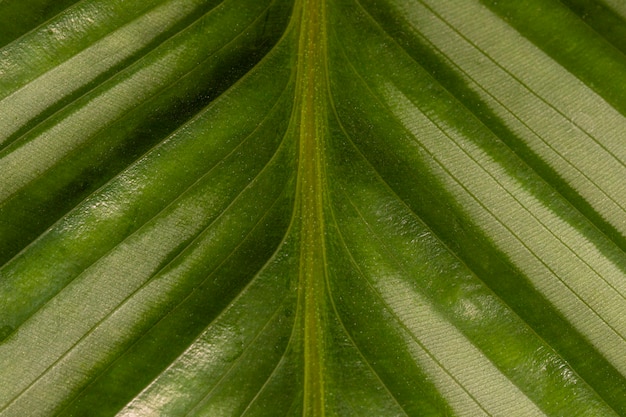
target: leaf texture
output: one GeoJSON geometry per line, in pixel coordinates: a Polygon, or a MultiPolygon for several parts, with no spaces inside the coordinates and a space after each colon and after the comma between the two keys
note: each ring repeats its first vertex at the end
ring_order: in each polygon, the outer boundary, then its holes
{"type": "Polygon", "coordinates": [[[270,0],[28,1],[4,0],[0,12],[0,416],[626,416],[626,101],[626,7],[617,1],[555,0],[492,1],[488,0],[270,0]]]}

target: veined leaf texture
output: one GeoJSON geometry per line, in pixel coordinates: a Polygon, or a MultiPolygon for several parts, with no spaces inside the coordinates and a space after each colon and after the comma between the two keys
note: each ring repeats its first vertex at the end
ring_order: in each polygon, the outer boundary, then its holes
{"type": "Polygon", "coordinates": [[[0,0],[0,416],[385,416],[626,416],[626,4],[620,1],[550,0],[0,0]]]}

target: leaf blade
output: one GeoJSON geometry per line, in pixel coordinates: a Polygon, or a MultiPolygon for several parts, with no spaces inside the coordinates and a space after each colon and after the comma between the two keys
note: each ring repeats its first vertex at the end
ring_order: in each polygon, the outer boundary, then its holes
{"type": "MultiPolygon", "coordinates": [[[[6,173],[0,206],[3,264],[0,268],[1,323],[0,415],[162,415],[452,415],[625,415],[624,304],[625,246],[621,133],[625,119],[621,110],[619,81],[601,78],[607,72],[620,79],[625,58],[559,2],[546,4],[546,19],[557,22],[554,30],[541,34],[542,3],[527,1],[523,7],[476,1],[368,1],[288,2],[276,1],[246,9],[226,0],[205,13],[189,12],[198,36],[155,31],[163,42],[121,72],[45,121],[36,107],[18,116],[41,125],[1,150],[0,171],[6,173]],[[139,150],[132,136],[181,103],[184,115],[163,120],[151,143],[103,173],[87,191],[68,191],[74,200],[49,211],[25,238],[18,236],[29,215],[21,213],[34,196],[33,212],[55,198],[110,146],[139,150]],[[71,118],[91,105],[96,116],[109,99],[117,116],[71,118]],[[56,129],[79,142],[45,141],[46,129],[56,129]],[[601,65],[594,69],[576,61],[585,47],[601,65]],[[151,75],[168,71],[166,91],[151,75]],[[143,72],[147,75],[130,89],[127,82],[143,72]],[[19,156],[26,145],[40,150],[19,156]],[[196,101],[202,90],[216,94],[196,101]],[[44,153],[52,145],[61,153],[44,153]],[[238,69],[219,71],[231,63],[238,69]]],[[[31,40],[44,26],[3,49],[9,52],[31,40]]]]}

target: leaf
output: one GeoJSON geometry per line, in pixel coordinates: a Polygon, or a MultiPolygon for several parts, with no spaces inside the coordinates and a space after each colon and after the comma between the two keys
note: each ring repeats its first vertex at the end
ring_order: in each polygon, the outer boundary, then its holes
{"type": "Polygon", "coordinates": [[[54,2],[5,0],[0,10],[0,416],[297,416],[601,416],[626,415],[626,149],[624,139],[626,128],[626,8],[619,1],[365,0],[91,0],[54,2]]]}

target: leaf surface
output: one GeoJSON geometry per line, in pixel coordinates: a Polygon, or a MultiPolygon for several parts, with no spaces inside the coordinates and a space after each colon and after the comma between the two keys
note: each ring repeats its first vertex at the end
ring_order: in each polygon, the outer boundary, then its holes
{"type": "Polygon", "coordinates": [[[0,10],[0,177],[0,416],[449,416],[626,416],[626,401],[626,127],[626,8],[618,1],[362,0],[182,0],[54,2],[5,0],[0,10]]]}

